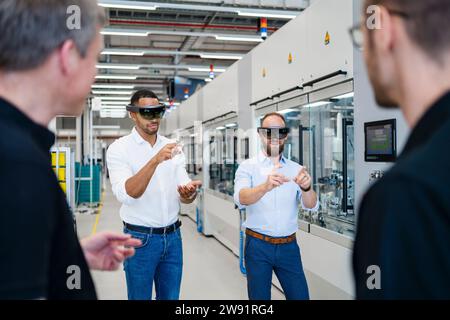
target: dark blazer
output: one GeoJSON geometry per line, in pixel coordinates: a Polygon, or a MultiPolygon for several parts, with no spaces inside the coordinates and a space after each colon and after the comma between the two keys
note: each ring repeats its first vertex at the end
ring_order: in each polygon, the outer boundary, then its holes
{"type": "Polygon", "coordinates": [[[450,299],[450,92],[432,106],[415,127],[402,154],[393,168],[367,192],[363,200],[360,209],[353,258],[353,265],[356,284],[356,298],[361,299],[450,299]],[[368,267],[375,265],[380,268],[381,289],[368,290],[367,281],[374,283],[370,276],[374,274],[368,267]]]}

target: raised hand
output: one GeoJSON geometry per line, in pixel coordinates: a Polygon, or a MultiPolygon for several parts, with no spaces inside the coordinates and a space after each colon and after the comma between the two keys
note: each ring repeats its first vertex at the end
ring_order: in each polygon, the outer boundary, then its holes
{"type": "Polygon", "coordinates": [[[303,192],[304,191],[309,191],[311,187],[312,181],[312,179],[305,167],[302,167],[302,168],[298,174],[293,180],[293,181],[299,185],[303,192]]]}

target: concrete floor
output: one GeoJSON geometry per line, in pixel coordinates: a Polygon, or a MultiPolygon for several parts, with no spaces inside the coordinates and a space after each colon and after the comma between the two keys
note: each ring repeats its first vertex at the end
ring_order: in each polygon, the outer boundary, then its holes
{"type": "MultiPolygon", "coordinates": [[[[238,258],[229,250],[213,238],[207,238],[197,232],[195,223],[187,217],[181,217],[183,224],[182,228],[184,259],[183,276],[180,298],[184,300],[198,300],[202,299],[209,300],[247,300],[246,278],[240,272],[238,258]]],[[[78,233],[81,238],[91,234],[97,221],[96,232],[108,230],[122,232],[121,220],[119,216],[120,205],[111,192],[109,183],[107,181],[100,215],[77,215],[77,223],[78,233]]],[[[104,272],[94,271],[93,275],[99,299],[106,300],[120,300],[127,299],[125,276],[122,268],[114,272],[104,272]]],[[[272,300],[284,299],[284,295],[276,288],[272,286],[272,300]]]]}

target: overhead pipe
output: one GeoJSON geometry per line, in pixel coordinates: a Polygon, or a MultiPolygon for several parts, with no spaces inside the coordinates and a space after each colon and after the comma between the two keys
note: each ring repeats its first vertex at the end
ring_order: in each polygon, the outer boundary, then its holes
{"type": "MultiPolygon", "coordinates": [[[[227,25],[207,24],[181,23],[167,22],[143,21],[138,21],[115,19],[110,19],[109,22],[114,24],[129,25],[143,25],[147,26],[149,25],[153,26],[176,27],[180,27],[196,29],[203,29],[207,28],[216,29],[230,29],[237,30],[254,31],[258,32],[258,26],[227,25]]],[[[274,32],[278,30],[278,28],[272,27],[267,29],[274,32]]]]}

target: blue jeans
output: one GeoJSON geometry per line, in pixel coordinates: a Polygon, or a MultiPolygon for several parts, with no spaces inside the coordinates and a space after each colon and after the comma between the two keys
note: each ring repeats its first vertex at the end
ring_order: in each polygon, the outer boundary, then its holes
{"type": "Polygon", "coordinates": [[[309,295],[308,288],[302,265],[299,246],[296,241],[286,244],[275,245],[247,235],[245,247],[245,262],[247,274],[247,279],[248,295],[250,300],[271,300],[272,272],[274,271],[281,285],[287,300],[309,300],[309,295]]]}
{"type": "Polygon", "coordinates": [[[128,300],[151,300],[153,281],[155,284],[156,300],[178,300],[179,296],[182,276],[183,261],[182,242],[180,229],[165,235],[140,233],[125,228],[124,233],[129,234],[142,241],[142,245],[136,249],[135,255],[124,262],[124,268],[126,277],[128,296],[128,300]]]}

